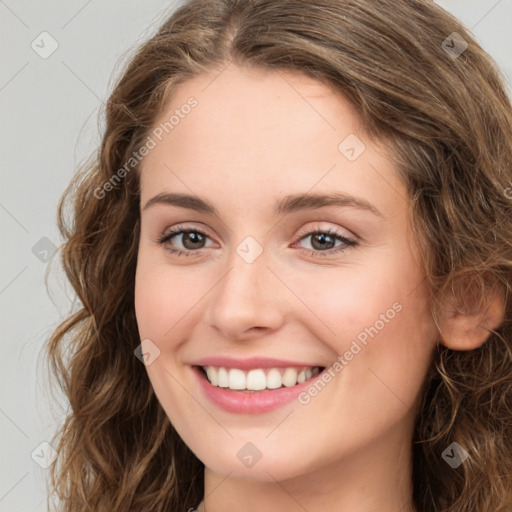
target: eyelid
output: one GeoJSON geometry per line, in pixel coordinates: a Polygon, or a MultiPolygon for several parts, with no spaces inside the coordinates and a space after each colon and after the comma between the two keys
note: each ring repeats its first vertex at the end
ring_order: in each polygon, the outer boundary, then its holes
{"type": "Polygon", "coordinates": [[[212,239],[215,238],[211,234],[210,230],[201,224],[196,224],[188,225],[188,223],[179,223],[171,226],[167,226],[158,237],[160,238],[175,234],[179,234],[179,232],[186,231],[200,232],[212,239]]]}
{"type": "MultiPolygon", "coordinates": [[[[350,232],[344,233],[337,233],[342,228],[332,226],[324,227],[320,224],[321,221],[316,221],[315,227],[305,227],[301,228],[296,236],[300,239],[307,235],[310,235],[315,232],[326,232],[330,231],[339,236],[357,241],[359,240],[359,237],[350,232]]],[[[202,233],[212,239],[213,239],[208,229],[201,224],[188,225],[187,223],[178,223],[178,224],[165,228],[159,238],[167,237],[168,235],[177,234],[181,231],[197,231],[202,233]]]]}
{"type": "MultiPolygon", "coordinates": [[[[318,233],[322,233],[327,234],[342,241],[345,246],[344,248],[338,248],[334,247],[324,251],[304,248],[299,247],[300,253],[323,257],[333,256],[346,250],[351,247],[355,247],[359,245],[358,237],[351,234],[344,234],[339,232],[340,227],[323,227],[317,222],[316,227],[302,228],[296,236],[296,240],[291,247],[293,247],[304,239],[318,233]]],[[[161,235],[154,241],[161,245],[165,245],[172,238],[183,234],[187,232],[197,232],[210,239],[213,240],[207,229],[193,225],[189,225],[185,224],[177,224],[165,229],[161,235]]],[[[175,249],[166,248],[169,252],[174,253],[185,254],[189,256],[196,254],[198,255],[208,247],[203,247],[195,250],[191,249],[175,249]]]]}
{"type": "Polygon", "coordinates": [[[314,232],[330,232],[338,236],[357,241],[358,237],[351,232],[346,230],[342,233],[342,228],[338,227],[339,226],[334,227],[330,225],[326,227],[321,224],[322,221],[317,221],[314,227],[309,227],[301,228],[297,236],[302,237],[302,236],[311,234],[314,232]]]}
{"type": "MultiPolygon", "coordinates": [[[[169,239],[182,234],[186,232],[195,232],[199,233],[212,240],[214,239],[209,233],[209,231],[201,226],[201,227],[194,226],[190,226],[183,224],[178,224],[166,228],[161,234],[157,235],[155,242],[162,244],[167,242],[164,242],[169,239]]],[[[199,250],[189,252],[198,252],[202,249],[197,249],[199,250]]]]}
{"type": "Polygon", "coordinates": [[[325,228],[319,227],[306,229],[301,235],[300,233],[298,240],[291,246],[294,247],[302,241],[317,234],[325,234],[341,242],[340,246],[335,246],[329,249],[323,251],[319,250],[303,248],[299,248],[301,254],[316,258],[327,258],[331,257],[334,258],[342,254],[349,249],[358,247],[359,243],[356,236],[351,235],[349,236],[338,231],[338,228],[329,227],[325,228]]]}

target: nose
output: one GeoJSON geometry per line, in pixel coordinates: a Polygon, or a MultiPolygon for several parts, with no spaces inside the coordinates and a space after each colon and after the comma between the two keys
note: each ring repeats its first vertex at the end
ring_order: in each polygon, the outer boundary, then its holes
{"type": "Polygon", "coordinates": [[[222,337],[234,340],[241,341],[263,336],[279,329],[282,325],[286,316],[287,299],[284,295],[286,286],[276,276],[275,270],[269,268],[267,254],[264,250],[255,261],[248,263],[235,252],[229,262],[225,271],[212,291],[209,304],[205,313],[207,321],[222,337]]]}

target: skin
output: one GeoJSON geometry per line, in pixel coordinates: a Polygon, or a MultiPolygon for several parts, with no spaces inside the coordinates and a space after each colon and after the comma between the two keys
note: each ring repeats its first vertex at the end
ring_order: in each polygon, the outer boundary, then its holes
{"type": "MultiPolygon", "coordinates": [[[[145,156],[141,168],[141,232],[136,277],[135,306],[141,340],[150,339],[161,353],[146,369],[158,399],[183,440],[205,464],[205,503],[207,512],[231,510],[260,511],[411,512],[411,446],[416,409],[439,335],[427,306],[427,292],[416,252],[407,229],[407,196],[385,147],[366,137],[356,113],[344,97],[311,78],[296,73],[265,71],[229,65],[224,71],[200,75],[180,85],[164,109],[155,127],[194,96],[199,104],[145,156]],[[306,405],[294,402],[260,415],[243,415],[222,411],[205,397],[189,364],[202,357],[220,355],[242,358],[264,356],[309,362],[329,367],[367,327],[373,326],[396,302],[402,307],[325,388],[306,405]],[[350,207],[331,206],[274,216],[273,204],[290,193],[314,193],[343,192],[367,200],[383,215],[350,207]],[[177,192],[199,196],[217,208],[218,216],[160,203],[144,208],[149,199],[163,192],[177,192]],[[189,257],[173,255],[155,240],[178,224],[207,233],[202,247],[180,234],[166,245],[190,253],[189,257]],[[306,232],[330,229],[359,243],[335,255],[321,255],[343,244],[338,239],[323,250],[306,232]],[[355,134],[367,147],[355,161],[349,161],[337,148],[348,134],[355,134]],[[264,251],[249,264],[235,250],[248,235],[254,238],[264,251]],[[262,458],[249,469],[238,459],[237,453],[248,441],[257,446],[262,458]],[[301,249],[317,251],[306,255],[301,249]]],[[[460,329],[469,330],[465,318],[453,315],[447,321],[445,344],[456,338],[459,349],[479,345],[486,339],[485,331],[461,341],[460,329]]],[[[477,326],[485,318],[470,319],[477,326]]]]}

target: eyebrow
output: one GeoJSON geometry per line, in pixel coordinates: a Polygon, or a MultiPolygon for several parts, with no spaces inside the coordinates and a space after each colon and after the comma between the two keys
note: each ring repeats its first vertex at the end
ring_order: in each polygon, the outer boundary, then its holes
{"type": "MultiPolygon", "coordinates": [[[[364,199],[355,197],[351,195],[343,193],[315,194],[295,194],[286,196],[277,201],[274,207],[274,215],[285,215],[296,211],[317,209],[328,206],[350,207],[370,212],[379,217],[384,217],[380,211],[373,205],[364,199]]],[[[158,204],[170,205],[192,210],[203,213],[218,215],[218,213],[214,206],[199,197],[186,194],[176,193],[160,193],[147,201],[142,210],[146,210],[153,205],[158,204]]]]}

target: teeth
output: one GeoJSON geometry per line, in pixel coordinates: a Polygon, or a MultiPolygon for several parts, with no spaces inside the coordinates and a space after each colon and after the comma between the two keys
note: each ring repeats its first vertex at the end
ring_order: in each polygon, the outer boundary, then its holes
{"type": "Polygon", "coordinates": [[[235,368],[227,369],[223,367],[218,367],[208,366],[204,368],[209,382],[214,386],[236,390],[241,390],[258,391],[266,389],[275,389],[283,387],[291,387],[299,383],[303,383],[320,373],[320,367],[286,368],[254,369],[247,371],[235,368]]]}
{"type": "Polygon", "coordinates": [[[271,369],[270,369],[266,376],[266,387],[269,389],[276,389],[281,387],[282,385],[282,381],[281,374],[279,370],[275,368],[271,369]]]}
{"type": "Polygon", "coordinates": [[[217,386],[218,384],[218,374],[213,367],[208,367],[206,371],[207,371],[207,375],[208,379],[212,385],[217,386]]]}
{"type": "Polygon", "coordinates": [[[245,373],[241,370],[237,369],[230,369],[229,373],[228,388],[236,390],[241,390],[246,389],[246,377],[245,373]]]}
{"type": "MultiPolygon", "coordinates": [[[[220,368],[218,372],[217,373],[217,379],[218,381],[216,385],[220,387],[229,387],[229,382],[228,373],[225,368],[220,368]]],[[[215,368],[211,367],[208,368],[212,371],[215,372],[215,368]]],[[[212,380],[210,382],[213,384],[212,380]]]]}
{"type": "Polygon", "coordinates": [[[297,372],[295,369],[291,368],[287,368],[284,373],[282,377],[282,382],[286,387],[290,387],[296,384],[297,382],[297,372]]]}
{"type": "Polygon", "coordinates": [[[256,370],[252,370],[248,372],[246,382],[246,389],[251,390],[262,390],[266,388],[267,382],[265,374],[263,370],[257,369],[256,370]]]}

